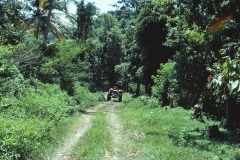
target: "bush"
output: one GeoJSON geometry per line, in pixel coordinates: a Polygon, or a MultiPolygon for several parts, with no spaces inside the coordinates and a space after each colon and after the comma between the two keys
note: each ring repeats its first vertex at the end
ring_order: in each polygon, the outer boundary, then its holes
{"type": "Polygon", "coordinates": [[[94,105],[97,101],[101,100],[103,93],[96,93],[92,94],[87,88],[75,84],[76,90],[73,97],[69,96],[66,92],[63,92],[57,84],[44,84],[38,81],[34,86],[27,85],[23,85],[22,91],[22,95],[17,98],[13,96],[9,99],[7,95],[1,98],[0,108],[1,112],[0,137],[2,140],[0,143],[0,159],[40,159],[47,152],[46,147],[51,146],[54,139],[51,134],[52,128],[53,128],[65,121],[68,116],[73,114],[84,108],[94,105]]]}
{"type": "Polygon", "coordinates": [[[148,104],[148,108],[157,108],[161,106],[157,98],[152,97],[152,98],[149,99],[148,104]]]}
{"type": "Polygon", "coordinates": [[[38,44],[28,43],[24,44],[23,42],[23,44],[19,44],[12,49],[12,52],[14,63],[17,67],[21,74],[26,78],[36,77],[40,68],[41,64],[42,53],[40,49],[39,48],[38,44]]]}
{"type": "MultiPolygon", "coordinates": [[[[45,57],[43,63],[39,64],[40,55],[38,47],[27,44],[22,44],[15,47],[11,46],[0,46],[0,123],[0,159],[4,159],[8,160],[13,159],[43,159],[43,156],[50,152],[47,148],[49,148],[56,143],[52,132],[55,127],[61,124],[70,116],[82,109],[93,105],[98,101],[103,99],[103,93],[92,93],[86,88],[90,85],[89,80],[88,66],[85,62],[75,61],[73,63],[69,63],[69,61],[76,60],[79,53],[73,53],[70,56],[66,53],[58,53],[45,57]],[[61,77],[71,79],[71,85],[61,89],[59,81],[61,77]],[[45,81],[46,82],[50,81],[52,84],[40,82],[36,77],[43,79],[50,74],[50,78],[45,81]],[[33,68],[27,68],[28,64],[33,68]],[[30,49],[25,49],[30,46],[30,49]]],[[[53,49],[57,46],[53,46],[49,48],[48,52],[52,52],[51,49],[53,49]]],[[[65,83],[61,85],[66,85],[66,81],[65,83]]],[[[49,55],[50,53],[45,53],[49,55]]]]}
{"type": "Polygon", "coordinates": [[[13,119],[9,117],[9,118],[4,117],[0,119],[1,123],[0,138],[1,136],[0,149],[0,159],[21,159],[36,158],[43,151],[41,147],[42,147],[45,137],[49,132],[50,127],[52,123],[48,123],[48,120],[44,119],[43,118],[40,122],[38,118],[15,118],[13,119]]]}
{"type": "Polygon", "coordinates": [[[154,83],[154,84],[152,87],[152,96],[158,99],[162,106],[170,105],[169,104],[168,96],[173,96],[175,88],[176,83],[176,79],[174,79],[175,74],[174,69],[176,63],[168,62],[170,63],[161,64],[159,70],[157,70],[157,74],[156,76],[152,76],[154,83]]]}
{"type": "Polygon", "coordinates": [[[99,92],[95,93],[92,93],[85,87],[75,84],[74,98],[74,99],[77,103],[78,104],[83,108],[85,108],[89,106],[93,106],[97,101],[99,101],[103,100],[103,95],[104,97],[103,93],[99,92]]]}

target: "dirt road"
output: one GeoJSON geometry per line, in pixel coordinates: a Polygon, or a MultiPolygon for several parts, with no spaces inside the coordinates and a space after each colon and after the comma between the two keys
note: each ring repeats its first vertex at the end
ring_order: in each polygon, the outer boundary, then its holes
{"type": "Polygon", "coordinates": [[[114,151],[114,153],[110,153],[106,151],[105,156],[107,158],[108,158],[115,160],[119,160],[118,153],[121,149],[119,148],[124,144],[120,143],[123,141],[123,137],[121,133],[122,133],[122,128],[115,113],[116,111],[116,107],[119,106],[119,103],[115,103],[114,105],[108,107],[105,111],[107,118],[110,124],[110,130],[111,128],[110,134],[111,132],[111,136],[113,139],[113,145],[112,147],[114,151]]]}
{"type": "Polygon", "coordinates": [[[114,153],[109,153],[107,150],[104,156],[103,157],[110,159],[117,160],[118,158],[117,153],[118,155],[119,148],[121,141],[122,138],[121,133],[121,127],[115,114],[116,110],[116,108],[121,103],[111,102],[104,102],[102,103],[86,110],[79,119],[79,124],[78,124],[74,127],[74,131],[64,140],[50,159],[55,160],[75,160],[75,159],[71,154],[71,153],[73,149],[76,145],[79,139],[80,138],[86,133],[91,126],[91,121],[94,117],[94,113],[98,112],[99,109],[105,106],[106,108],[104,111],[109,121],[110,126],[111,137],[113,137],[113,142],[114,146],[112,146],[114,150],[114,153]]]}

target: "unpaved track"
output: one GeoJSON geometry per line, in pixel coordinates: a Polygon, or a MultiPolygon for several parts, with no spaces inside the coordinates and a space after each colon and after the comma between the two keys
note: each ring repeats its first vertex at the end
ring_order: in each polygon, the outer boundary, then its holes
{"type": "Polygon", "coordinates": [[[121,149],[120,148],[122,145],[123,139],[122,132],[122,128],[115,113],[116,111],[116,107],[118,107],[120,103],[115,103],[115,104],[108,106],[106,110],[105,111],[106,115],[110,125],[110,130],[111,136],[113,139],[113,153],[106,151],[105,156],[106,158],[114,160],[118,160],[119,159],[118,155],[118,151],[119,153],[121,149]]]}
{"type": "Polygon", "coordinates": [[[122,103],[113,103],[113,104],[108,106],[106,110],[105,109],[106,116],[109,122],[111,136],[113,141],[113,147],[112,145],[113,150],[111,154],[109,151],[106,151],[105,156],[108,159],[114,160],[118,160],[121,159],[120,154],[120,153],[125,154],[122,152],[126,152],[125,147],[126,149],[126,139],[124,135],[123,134],[123,128],[120,123],[117,116],[116,117],[116,112],[118,112],[118,111],[117,107],[122,103]]]}
{"type": "Polygon", "coordinates": [[[117,107],[122,103],[114,102],[104,102],[94,107],[90,108],[83,112],[82,116],[79,119],[79,123],[78,125],[74,127],[74,131],[71,133],[69,135],[63,143],[59,146],[57,150],[50,159],[53,160],[75,160],[75,159],[71,154],[73,149],[76,145],[78,142],[79,138],[83,136],[85,132],[89,131],[88,130],[91,126],[91,119],[94,118],[94,113],[96,113],[101,107],[106,106],[107,106],[104,112],[107,118],[109,123],[109,127],[111,135],[112,141],[113,139],[112,154],[108,151],[106,151],[105,155],[102,156],[106,158],[106,159],[113,160],[118,160],[120,159],[119,154],[121,152],[121,148],[124,147],[123,144],[124,139],[123,138],[122,132],[122,128],[115,113],[116,113],[117,107]]]}
{"type": "Polygon", "coordinates": [[[106,103],[102,103],[94,107],[87,109],[86,112],[83,113],[79,120],[79,126],[75,127],[75,129],[73,133],[69,135],[69,137],[60,145],[58,149],[54,154],[52,158],[52,160],[74,160],[74,156],[73,158],[71,155],[72,150],[77,143],[80,137],[91,127],[91,123],[90,123],[92,116],[93,118],[94,113],[98,111],[98,109],[99,109],[105,105],[106,105],[106,103]]]}

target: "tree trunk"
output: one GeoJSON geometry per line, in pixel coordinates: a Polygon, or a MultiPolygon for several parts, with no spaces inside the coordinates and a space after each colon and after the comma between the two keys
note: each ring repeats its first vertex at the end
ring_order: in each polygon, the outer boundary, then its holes
{"type": "Polygon", "coordinates": [[[46,27],[44,34],[44,42],[46,42],[48,38],[48,34],[50,26],[50,22],[52,13],[52,10],[53,0],[50,0],[49,9],[47,22],[46,27]]]}
{"type": "Polygon", "coordinates": [[[137,81],[136,94],[134,95],[139,96],[140,94],[140,80],[138,79],[137,81]]]}
{"type": "Polygon", "coordinates": [[[233,117],[234,110],[232,106],[229,106],[229,104],[227,104],[226,109],[226,128],[229,129],[233,129],[234,123],[234,115],[233,117]]]}
{"type": "Polygon", "coordinates": [[[149,96],[151,96],[151,85],[149,84],[145,84],[145,93],[149,96]]]}
{"type": "Polygon", "coordinates": [[[240,127],[240,106],[239,102],[237,105],[237,99],[235,98],[230,97],[227,104],[226,109],[226,128],[229,129],[235,129],[240,127]]]}
{"type": "Polygon", "coordinates": [[[168,96],[168,92],[170,83],[169,80],[166,80],[164,84],[164,85],[163,89],[161,93],[162,101],[162,105],[163,107],[169,105],[168,96]]]}
{"type": "Polygon", "coordinates": [[[34,32],[35,35],[34,36],[38,41],[39,37],[39,26],[36,31],[37,32],[34,32]]]}
{"type": "Polygon", "coordinates": [[[82,39],[82,23],[80,19],[78,30],[78,40],[82,39]]]}

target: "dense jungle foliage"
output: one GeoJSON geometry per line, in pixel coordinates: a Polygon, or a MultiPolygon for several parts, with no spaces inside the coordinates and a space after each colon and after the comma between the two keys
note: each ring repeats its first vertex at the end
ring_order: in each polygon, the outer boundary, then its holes
{"type": "Polygon", "coordinates": [[[16,0],[1,0],[0,5],[0,108],[1,112],[0,147],[0,159],[36,159],[45,153],[42,146],[50,146],[53,139],[51,132],[52,128],[62,122],[64,118],[70,116],[85,107],[90,106],[103,98],[101,92],[106,92],[111,85],[116,84],[125,91],[137,96],[142,95],[149,96],[153,108],[169,105],[173,107],[178,106],[189,109],[198,103],[203,103],[203,110],[206,116],[218,120],[226,120],[226,129],[235,129],[240,127],[240,64],[239,60],[240,54],[240,1],[236,0],[120,0],[115,4],[116,10],[100,14],[99,9],[92,3],[81,0],[26,0],[22,1],[16,0]],[[76,14],[70,13],[67,6],[73,2],[77,8],[76,14]]]}

